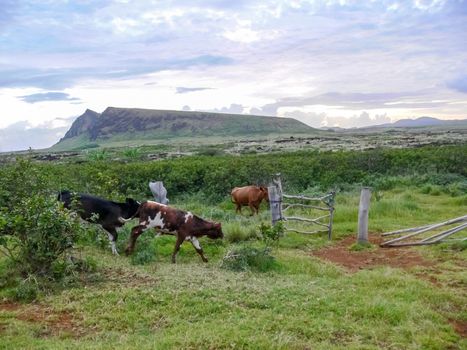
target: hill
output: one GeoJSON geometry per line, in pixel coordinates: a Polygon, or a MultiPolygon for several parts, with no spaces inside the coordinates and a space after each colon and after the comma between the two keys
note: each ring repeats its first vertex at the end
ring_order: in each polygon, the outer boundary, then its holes
{"type": "Polygon", "coordinates": [[[467,124],[467,119],[461,120],[463,119],[457,120],[444,120],[431,117],[426,116],[413,119],[402,119],[397,121],[393,123],[388,123],[374,126],[375,128],[384,127],[406,128],[421,127],[440,127],[447,126],[445,127],[466,126],[467,124]]]}
{"type": "Polygon", "coordinates": [[[88,109],[84,114],[77,118],[65,135],[52,149],[59,150],[74,149],[95,145],[102,145],[114,142],[130,141],[142,143],[153,140],[167,140],[175,138],[237,137],[268,135],[283,135],[311,133],[315,131],[312,127],[291,118],[268,117],[262,116],[180,111],[125,108],[108,107],[104,112],[98,113],[88,109]]]}

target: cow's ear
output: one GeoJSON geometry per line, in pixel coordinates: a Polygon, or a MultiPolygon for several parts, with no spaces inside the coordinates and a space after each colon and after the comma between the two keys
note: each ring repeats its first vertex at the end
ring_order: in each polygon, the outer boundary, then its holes
{"type": "Polygon", "coordinates": [[[133,203],[136,201],[132,198],[126,198],[126,203],[133,203]]]}
{"type": "Polygon", "coordinates": [[[215,227],[219,229],[221,228],[221,223],[215,223],[215,227]]]}

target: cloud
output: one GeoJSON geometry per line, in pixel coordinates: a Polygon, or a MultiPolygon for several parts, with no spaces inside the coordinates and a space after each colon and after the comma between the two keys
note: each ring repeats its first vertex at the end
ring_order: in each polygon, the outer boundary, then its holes
{"type": "Polygon", "coordinates": [[[80,101],[80,99],[79,98],[71,97],[69,94],[60,92],[49,92],[45,93],[37,93],[18,97],[22,100],[29,103],[34,103],[48,101],[80,101]]]}
{"type": "Polygon", "coordinates": [[[223,107],[219,109],[209,110],[212,112],[224,113],[233,114],[242,114],[244,111],[244,106],[243,106],[240,104],[232,104],[228,107],[223,107]]]}
{"type": "Polygon", "coordinates": [[[274,116],[278,114],[279,109],[283,108],[311,106],[328,106],[334,108],[357,110],[368,109],[385,108],[389,109],[394,108],[398,108],[396,104],[394,106],[390,104],[398,100],[401,103],[411,103],[407,101],[400,101],[408,98],[424,96],[422,92],[372,93],[350,93],[328,92],[322,94],[309,96],[289,97],[280,99],[273,103],[267,104],[260,107],[253,108],[250,112],[254,114],[258,114],[274,116]]]}
{"type": "Polygon", "coordinates": [[[448,83],[448,87],[449,87],[452,89],[462,93],[467,93],[467,75],[465,75],[461,77],[451,81],[448,83]]]}
{"type": "Polygon", "coordinates": [[[350,117],[338,116],[331,116],[324,112],[320,113],[310,112],[295,111],[291,112],[284,113],[284,117],[290,117],[296,119],[316,128],[325,127],[357,128],[388,123],[392,120],[385,114],[376,114],[372,115],[365,111],[358,115],[354,115],[350,117]]]}
{"type": "Polygon", "coordinates": [[[107,63],[105,68],[100,66],[90,67],[56,68],[24,69],[17,69],[13,68],[0,70],[0,87],[32,87],[48,89],[63,89],[74,85],[85,79],[126,79],[160,71],[169,70],[184,70],[192,68],[202,69],[204,67],[229,65],[234,63],[232,58],[216,55],[199,55],[199,56],[176,59],[149,61],[142,59],[128,59],[107,63]]]}
{"type": "Polygon", "coordinates": [[[178,94],[182,94],[191,92],[207,90],[211,90],[213,88],[197,87],[190,88],[188,87],[176,87],[176,93],[178,94]]]}
{"type": "Polygon", "coordinates": [[[30,147],[37,149],[46,148],[51,146],[57,142],[65,134],[72,122],[72,119],[66,119],[62,118],[59,120],[53,120],[36,127],[34,127],[27,121],[21,121],[13,124],[4,129],[0,129],[0,152],[5,152],[22,150],[26,150],[30,147]]]}

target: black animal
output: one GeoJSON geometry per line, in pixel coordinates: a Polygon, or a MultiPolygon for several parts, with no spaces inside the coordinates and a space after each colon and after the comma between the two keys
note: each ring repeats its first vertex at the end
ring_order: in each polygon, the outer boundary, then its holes
{"type": "Polygon", "coordinates": [[[132,198],[127,198],[125,203],[120,203],[107,200],[87,194],[74,194],[67,190],[63,190],[58,195],[58,200],[64,203],[64,208],[76,210],[79,214],[81,218],[90,222],[99,224],[108,232],[108,236],[111,243],[112,253],[118,255],[116,247],[116,243],[118,236],[116,228],[124,225],[126,221],[136,217],[140,203],[132,198]]]}

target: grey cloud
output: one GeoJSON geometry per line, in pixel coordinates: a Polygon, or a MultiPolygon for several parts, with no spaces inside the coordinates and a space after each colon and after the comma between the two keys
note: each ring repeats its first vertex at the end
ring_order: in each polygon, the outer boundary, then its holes
{"type": "Polygon", "coordinates": [[[29,95],[21,96],[19,98],[24,101],[30,103],[34,103],[48,101],[80,101],[80,99],[73,97],[66,93],[58,92],[49,92],[45,93],[38,93],[29,95]]]}
{"type": "Polygon", "coordinates": [[[202,55],[181,59],[171,59],[155,61],[148,61],[141,59],[131,59],[118,62],[112,63],[104,69],[103,67],[85,67],[62,69],[49,68],[39,69],[0,69],[0,87],[37,87],[45,89],[63,89],[72,86],[79,80],[88,78],[101,79],[119,79],[128,78],[158,71],[174,69],[182,70],[194,67],[231,65],[234,61],[229,57],[213,55],[202,55]]]}
{"type": "Polygon", "coordinates": [[[188,87],[176,87],[176,93],[179,94],[187,93],[192,92],[198,91],[209,90],[213,88],[197,87],[190,88],[188,87]]]}

